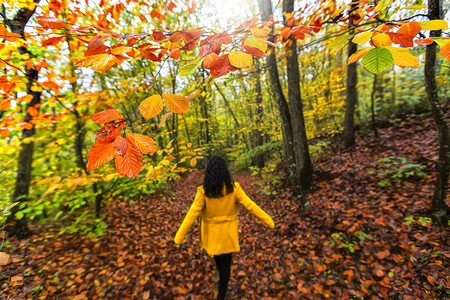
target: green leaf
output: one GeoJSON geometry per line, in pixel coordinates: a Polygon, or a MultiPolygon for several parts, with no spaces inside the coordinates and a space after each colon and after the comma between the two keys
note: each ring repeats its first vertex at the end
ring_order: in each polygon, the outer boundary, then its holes
{"type": "Polygon", "coordinates": [[[342,35],[335,38],[331,39],[330,43],[328,45],[329,48],[333,48],[341,46],[345,43],[346,43],[349,37],[347,36],[349,35],[342,35]]]}
{"type": "Polygon", "coordinates": [[[422,30],[437,30],[448,29],[448,24],[446,21],[442,20],[433,20],[429,21],[422,21],[418,23],[422,26],[422,30]]]}
{"type": "Polygon", "coordinates": [[[23,218],[24,214],[22,211],[18,211],[15,215],[15,217],[18,221],[19,220],[23,218]]]}
{"type": "Polygon", "coordinates": [[[448,38],[438,37],[434,38],[434,37],[430,39],[434,40],[440,47],[443,47],[446,43],[450,42],[450,40],[448,38]]]}
{"type": "Polygon", "coordinates": [[[193,73],[194,71],[200,67],[203,61],[204,57],[203,57],[196,59],[185,65],[180,69],[179,74],[181,76],[185,76],[193,73]]]}
{"type": "Polygon", "coordinates": [[[367,70],[375,74],[379,74],[393,65],[394,59],[390,51],[383,47],[372,48],[363,58],[362,61],[363,65],[367,68],[367,70]]]}

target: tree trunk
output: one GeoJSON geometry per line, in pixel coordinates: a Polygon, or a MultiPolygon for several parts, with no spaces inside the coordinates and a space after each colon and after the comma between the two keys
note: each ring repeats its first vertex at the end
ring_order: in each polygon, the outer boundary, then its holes
{"type": "MultiPolygon", "coordinates": [[[[294,151],[296,164],[296,181],[294,186],[294,190],[302,205],[302,209],[306,209],[309,205],[307,194],[313,171],[313,167],[309,153],[303,112],[303,108],[301,96],[299,74],[298,56],[297,55],[296,40],[292,37],[290,37],[285,50],[290,54],[286,56],[287,62],[287,76],[289,107],[291,120],[294,151]]],[[[292,12],[294,7],[294,0],[285,0],[283,3],[283,13],[287,14],[292,12]]]]}
{"type": "MultiPolygon", "coordinates": [[[[11,235],[15,235],[20,238],[27,237],[30,233],[25,216],[18,221],[15,214],[25,206],[29,195],[29,191],[31,180],[32,165],[34,148],[34,140],[23,140],[26,138],[32,138],[35,134],[35,125],[30,129],[24,129],[22,133],[21,149],[19,153],[17,173],[15,186],[15,190],[13,196],[13,202],[19,202],[18,205],[14,206],[6,222],[8,224],[12,223],[12,225],[7,226],[6,229],[11,235]]],[[[21,8],[17,13],[12,20],[5,20],[5,24],[8,25],[12,32],[20,34],[24,39],[24,28],[28,21],[35,12],[26,8],[21,8]]],[[[31,90],[34,82],[38,80],[38,71],[32,67],[26,69],[25,74],[27,78],[27,94],[32,95],[32,99],[27,105],[27,109],[40,103],[41,92],[36,92],[31,90]]],[[[20,46],[17,49],[20,54],[28,54],[33,57],[26,47],[20,46]]],[[[33,118],[28,112],[25,116],[25,122],[31,122],[33,118]]],[[[40,1],[33,1],[37,3],[40,1]]]]}
{"type": "MultiPolygon", "coordinates": [[[[355,141],[354,132],[354,120],[355,108],[357,100],[357,91],[356,87],[357,83],[357,63],[355,62],[347,66],[347,75],[346,98],[346,103],[344,123],[344,133],[343,131],[344,148],[346,149],[354,145],[355,141]]],[[[357,52],[357,45],[350,41],[349,40],[348,49],[348,57],[357,52]]],[[[351,8],[352,12],[356,6],[355,1],[352,1],[351,8]]],[[[353,21],[350,20],[349,28],[353,25],[353,21]]]]}
{"type": "MultiPolygon", "coordinates": [[[[294,186],[296,181],[295,178],[296,173],[295,160],[293,145],[293,140],[291,123],[289,109],[286,99],[283,93],[279,77],[275,53],[274,54],[275,49],[270,49],[266,57],[266,62],[271,86],[276,104],[280,115],[283,140],[283,145],[284,157],[286,165],[286,169],[292,186],[294,186]]],[[[272,5],[270,0],[258,0],[259,10],[263,12],[262,17],[263,20],[268,20],[272,14],[272,5]]]]}
{"type": "MultiPolygon", "coordinates": [[[[425,87],[432,114],[437,126],[439,137],[439,156],[436,167],[437,171],[437,175],[432,203],[433,220],[439,224],[445,224],[448,219],[446,203],[445,204],[448,186],[450,163],[450,136],[449,125],[439,101],[438,96],[438,90],[436,82],[436,42],[426,46],[425,63],[424,71],[425,79],[425,87]]],[[[442,13],[441,0],[428,0],[428,15],[430,20],[441,19],[442,13]]],[[[436,37],[441,35],[441,31],[430,31],[430,37],[436,37]]]]}
{"type": "MultiPolygon", "coordinates": [[[[261,71],[258,57],[255,60],[255,71],[256,83],[255,87],[256,93],[256,124],[262,124],[263,114],[262,100],[263,100],[261,84],[261,71]]],[[[256,146],[262,147],[264,143],[263,135],[259,126],[256,130],[256,146]]],[[[254,161],[255,165],[259,168],[264,168],[264,157],[263,153],[255,155],[254,161]]]]}
{"type": "Polygon", "coordinates": [[[379,137],[376,126],[375,113],[375,102],[377,95],[377,85],[378,77],[375,73],[373,79],[373,87],[371,95],[371,117],[372,129],[374,133],[375,138],[378,138],[379,137]]]}

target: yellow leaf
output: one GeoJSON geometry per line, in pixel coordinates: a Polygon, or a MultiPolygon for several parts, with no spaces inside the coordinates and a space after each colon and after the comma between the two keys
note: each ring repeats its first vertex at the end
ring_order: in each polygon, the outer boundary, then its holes
{"type": "Polygon", "coordinates": [[[170,111],[177,113],[187,113],[189,110],[189,102],[186,97],[176,95],[172,94],[162,94],[163,99],[166,106],[170,111]]]}
{"type": "Polygon", "coordinates": [[[418,23],[422,26],[422,30],[439,30],[448,29],[448,24],[446,21],[442,20],[433,20],[429,21],[423,21],[418,23]]]}
{"type": "Polygon", "coordinates": [[[368,47],[363,49],[362,49],[351,55],[348,59],[348,64],[351,64],[357,61],[364,56],[367,52],[373,48],[374,47],[368,47]]]}
{"type": "Polygon", "coordinates": [[[253,27],[251,28],[251,32],[254,36],[258,38],[262,38],[264,39],[268,37],[271,30],[269,27],[265,26],[263,27],[253,27]]]}
{"type": "Polygon", "coordinates": [[[108,174],[104,179],[104,181],[110,181],[116,177],[118,175],[115,173],[111,173],[113,174],[108,174]]]}
{"type": "Polygon", "coordinates": [[[93,66],[94,70],[100,73],[103,73],[109,70],[115,65],[117,64],[117,60],[115,56],[111,54],[98,54],[96,55],[88,56],[84,58],[77,61],[77,65],[85,67],[93,66]]]}
{"type": "Polygon", "coordinates": [[[190,161],[190,166],[193,167],[197,164],[197,159],[196,158],[192,158],[190,161]]]}
{"type": "Polygon", "coordinates": [[[380,33],[378,34],[373,36],[372,39],[373,44],[378,47],[384,47],[389,46],[393,43],[392,42],[388,34],[384,33],[380,33]]]}
{"type": "Polygon", "coordinates": [[[232,65],[239,68],[246,68],[252,65],[253,59],[252,55],[241,51],[234,51],[229,54],[229,60],[232,65]]]}
{"type": "Polygon", "coordinates": [[[419,67],[419,61],[417,57],[410,54],[409,49],[407,48],[390,47],[386,47],[386,49],[388,49],[392,55],[394,59],[394,64],[400,67],[415,68],[419,67]]]}
{"type": "Polygon", "coordinates": [[[161,95],[156,94],[149,97],[142,101],[139,106],[139,110],[142,116],[147,120],[154,117],[160,113],[163,109],[163,103],[161,95]]]}
{"type": "Polygon", "coordinates": [[[122,46],[122,47],[111,48],[111,53],[115,55],[122,55],[131,51],[132,50],[134,49],[131,47],[122,46]]]}
{"type": "Polygon", "coordinates": [[[373,34],[373,32],[361,32],[363,33],[358,33],[352,40],[352,42],[356,44],[365,43],[369,41],[373,34]]]}
{"type": "Polygon", "coordinates": [[[389,6],[393,1],[394,0],[381,0],[377,3],[379,4],[375,7],[375,12],[378,12],[383,10],[389,6]]]}
{"type": "Polygon", "coordinates": [[[263,52],[266,52],[268,46],[267,45],[266,41],[265,41],[262,39],[258,38],[253,35],[249,35],[244,41],[244,45],[252,47],[257,49],[263,52]]]}
{"type": "Polygon", "coordinates": [[[426,5],[410,5],[412,6],[407,6],[399,9],[413,9],[415,10],[428,8],[427,7],[426,5]]]}

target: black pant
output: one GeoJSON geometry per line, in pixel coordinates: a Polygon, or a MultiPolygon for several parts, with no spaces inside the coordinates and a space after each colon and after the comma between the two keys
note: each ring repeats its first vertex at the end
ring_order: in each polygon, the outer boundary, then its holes
{"type": "Polygon", "coordinates": [[[230,277],[231,268],[232,260],[232,253],[226,253],[228,254],[215,255],[214,258],[219,274],[219,286],[218,295],[217,299],[220,300],[225,299],[228,284],[230,277]]]}

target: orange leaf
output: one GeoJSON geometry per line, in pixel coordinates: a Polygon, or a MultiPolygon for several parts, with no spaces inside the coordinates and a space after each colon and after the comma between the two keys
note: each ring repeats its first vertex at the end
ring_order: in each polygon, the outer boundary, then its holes
{"type": "Polygon", "coordinates": [[[323,286],[320,284],[314,284],[313,286],[316,291],[321,294],[322,292],[323,286]]]}
{"type": "Polygon", "coordinates": [[[413,21],[402,25],[397,31],[397,34],[403,34],[407,35],[411,37],[415,37],[421,30],[422,28],[419,22],[413,21]]]}
{"type": "Polygon", "coordinates": [[[379,277],[383,277],[384,273],[383,270],[379,269],[376,269],[374,273],[375,273],[375,275],[379,277]]]}
{"type": "Polygon", "coordinates": [[[364,56],[367,52],[373,48],[374,47],[369,47],[359,50],[355,53],[351,55],[348,59],[348,64],[351,64],[357,61],[364,56]]]}
{"type": "MultiPolygon", "coordinates": [[[[105,54],[99,54],[88,56],[77,61],[77,65],[79,65],[85,67],[92,66],[94,70],[100,73],[103,73],[111,69],[112,67],[118,63],[118,59],[113,55],[104,53],[105,54]]],[[[97,48],[101,50],[101,47],[97,48]]]]}
{"type": "Polygon", "coordinates": [[[0,106],[0,110],[3,111],[5,111],[11,107],[11,103],[10,100],[3,100],[5,101],[1,102],[0,106]]]}
{"type": "Polygon", "coordinates": [[[214,52],[209,54],[204,58],[203,62],[203,67],[207,69],[210,69],[211,63],[216,60],[219,56],[215,53],[214,52]]]}
{"type": "Polygon", "coordinates": [[[445,44],[445,45],[440,48],[440,52],[443,57],[447,60],[450,60],[450,41],[445,44]]]}
{"type": "Polygon", "coordinates": [[[0,128],[0,136],[4,138],[8,137],[9,133],[9,129],[5,128],[0,128]]]}
{"type": "Polygon", "coordinates": [[[434,43],[434,42],[435,41],[430,38],[425,38],[423,39],[417,39],[414,41],[416,44],[424,46],[434,43]]]}
{"type": "Polygon", "coordinates": [[[28,107],[26,111],[30,116],[34,117],[38,115],[38,111],[35,107],[29,106],[31,107],[28,107]]]}
{"type": "Polygon", "coordinates": [[[92,115],[91,119],[98,124],[102,124],[110,122],[116,120],[122,119],[124,118],[122,114],[115,109],[110,109],[108,110],[102,111],[93,115],[92,115]]]}
{"type": "Polygon", "coordinates": [[[345,272],[344,270],[344,275],[347,275],[347,282],[351,282],[353,278],[354,274],[353,270],[346,270],[345,272]]]}
{"type": "Polygon", "coordinates": [[[152,138],[139,134],[131,133],[127,133],[126,138],[134,145],[143,153],[145,154],[149,154],[153,153],[157,151],[157,148],[155,142],[152,138]]]}
{"type": "Polygon", "coordinates": [[[65,28],[67,24],[66,23],[65,21],[54,17],[37,17],[38,23],[43,27],[55,29],[61,29],[65,28]]]}
{"type": "Polygon", "coordinates": [[[179,50],[181,49],[176,49],[169,51],[169,55],[168,53],[169,57],[170,57],[176,60],[179,59],[181,51],[179,50]]]}
{"type": "Polygon", "coordinates": [[[93,170],[101,166],[105,163],[113,159],[114,157],[114,143],[110,143],[104,144],[95,143],[91,148],[88,154],[88,161],[87,170],[93,170]]]}
{"type": "Polygon", "coordinates": [[[7,265],[9,260],[10,256],[9,254],[4,252],[0,252],[0,266],[2,266],[7,265]]]}
{"type": "Polygon", "coordinates": [[[124,156],[118,155],[116,152],[115,159],[115,163],[118,173],[129,178],[135,178],[139,172],[141,168],[142,164],[142,154],[140,150],[127,139],[128,150],[124,156]]]}
{"type": "Polygon", "coordinates": [[[119,121],[103,126],[98,132],[95,141],[97,143],[103,143],[101,144],[109,143],[116,139],[125,124],[125,121],[119,121]]]}
{"type": "Polygon", "coordinates": [[[172,94],[162,94],[163,99],[166,106],[169,110],[175,113],[187,113],[189,110],[189,102],[185,97],[172,94]]]}
{"type": "Polygon", "coordinates": [[[434,287],[436,283],[436,278],[431,275],[429,275],[428,274],[427,279],[430,283],[430,285],[431,283],[434,287]]]}

